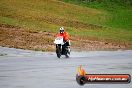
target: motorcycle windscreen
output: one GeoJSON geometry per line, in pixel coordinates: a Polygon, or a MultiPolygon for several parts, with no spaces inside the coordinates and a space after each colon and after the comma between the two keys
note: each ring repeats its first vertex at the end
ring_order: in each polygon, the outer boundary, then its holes
{"type": "Polygon", "coordinates": [[[56,44],[64,44],[63,39],[63,37],[57,37],[54,42],[56,44]]]}

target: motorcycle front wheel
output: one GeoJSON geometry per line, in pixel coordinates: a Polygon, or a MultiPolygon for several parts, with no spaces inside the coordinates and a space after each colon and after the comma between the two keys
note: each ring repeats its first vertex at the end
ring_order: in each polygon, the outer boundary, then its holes
{"type": "Polygon", "coordinates": [[[56,45],[56,53],[58,58],[62,57],[61,56],[61,45],[56,45]]]}

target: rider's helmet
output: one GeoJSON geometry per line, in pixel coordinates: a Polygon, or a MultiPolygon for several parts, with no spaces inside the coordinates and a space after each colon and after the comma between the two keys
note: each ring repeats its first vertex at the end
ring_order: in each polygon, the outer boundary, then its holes
{"type": "Polygon", "coordinates": [[[62,27],[61,26],[60,31],[61,34],[64,33],[64,28],[62,27]]]}

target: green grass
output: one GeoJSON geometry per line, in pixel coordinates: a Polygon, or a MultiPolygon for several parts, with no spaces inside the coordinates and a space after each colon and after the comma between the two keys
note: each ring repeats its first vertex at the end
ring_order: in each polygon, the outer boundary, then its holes
{"type": "Polygon", "coordinates": [[[79,5],[84,7],[88,7],[93,8],[100,10],[104,10],[107,11],[107,20],[104,22],[103,23],[104,26],[115,28],[118,28],[132,31],[132,23],[131,25],[132,21],[132,1],[130,0],[126,0],[129,2],[127,2],[124,0],[91,0],[91,2],[89,2],[86,0],[61,0],[59,1],[64,1],[68,3],[79,5]]]}
{"type": "Polygon", "coordinates": [[[54,33],[58,32],[59,27],[64,26],[71,35],[94,37],[100,39],[107,39],[130,42],[132,41],[132,24],[131,26],[132,20],[132,13],[131,9],[127,9],[121,7],[116,10],[112,11],[114,9],[108,10],[104,9],[101,4],[94,3],[91,6],[83,3],[75,5],[75,3],[73,4],[66,3],[58,0],[41,0],[37,1],[33,0],[1,0],[0,3],[0,24],[5,24],[17,26],[27,29],[41,31],[45,31],[54,32],[54,33]],[[93,26],[91,27],[84,27],[80,25],[83,25],[88,26],[89,24],[93,26]],[[94,29],[94,26],[98,26],[96,27],[94,29]],[[102,28],[99,27],[101,26],[102,28]]]}
{"type": "Polygon", "coordinates": [[[117,10],[119,11],[111,12],[112,17],[106,22],[106,25],[108,25],[114,28],[121,28],[127,30],[132,31],[132,23],[131,25],[132,21],[132,10],[127,10],[123,9],[119,10],[121,9],[117,10]]]}

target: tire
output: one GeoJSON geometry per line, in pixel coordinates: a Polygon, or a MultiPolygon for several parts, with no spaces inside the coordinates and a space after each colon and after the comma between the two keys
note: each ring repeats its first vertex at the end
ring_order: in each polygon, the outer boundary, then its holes
{"type": "Polygon", "coordinates": [[[64,55],[67,57],[65,58],[69,58],[69,55],[68,54],[64,55]]]}
{"type": "Polygon", "coordinates": [[[56,53],[58,58],[62,57],[61,56],[61,46],[57,45],[56,46],[56,53]]]}
{"type": "Polygon", "coordinates": [[[59,54],[57,54],[57,57],[60,58],[62,56],[59,54]]]}
{"type": "Polygon", "coordinates": [[[70,54],[70,51],[69,53],[68,48],[64,49],[67,51],[65,51],[66,53],[65,54],[66,58],[69,58],[70,54]]]}
{"type": "Polygon", "coordinates": [[[79,85],[83,86],[86,82],[86,78],[83,76],[77,76],[76,74],[76,80],[79,85]]]}

